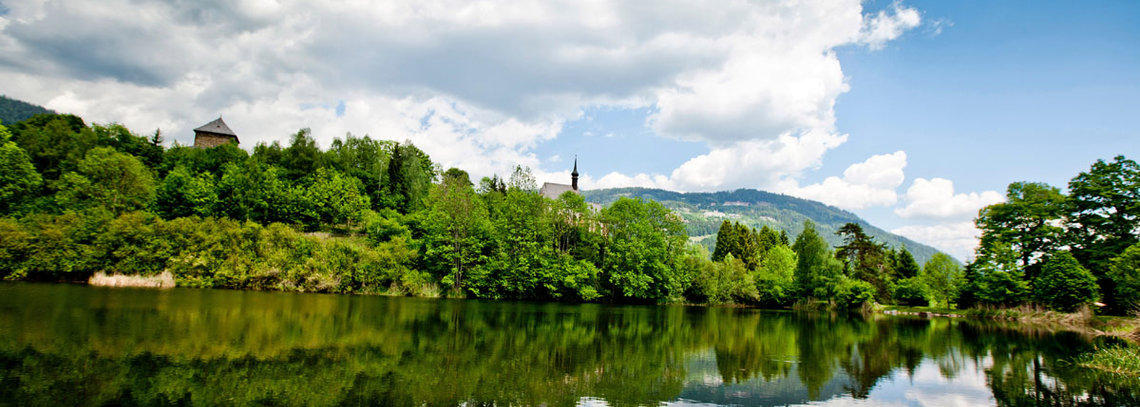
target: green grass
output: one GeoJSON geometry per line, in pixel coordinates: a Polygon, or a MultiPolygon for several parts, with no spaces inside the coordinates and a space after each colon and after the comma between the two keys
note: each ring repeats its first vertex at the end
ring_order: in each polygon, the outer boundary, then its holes
{"type": "Polygon", "coordinates": [[[1087,353],[1077,357],[1074,361],[1076,365],[1087,368],[1095,369],[1135,377],[1140,375],[1140,347],[1128,344],[1104,346],[1092,352],[1087,353]]]}

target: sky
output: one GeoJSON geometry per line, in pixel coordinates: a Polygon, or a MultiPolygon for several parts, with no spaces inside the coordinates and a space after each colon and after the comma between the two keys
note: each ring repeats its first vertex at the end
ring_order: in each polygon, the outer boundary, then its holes
{"type": "Polygon", "coordinates": [[[851,211],[876,225],[943,250],[960,259],[970,258],[978,233],[971,222],[980,208],[1003,200],[1006,185],[1019,180],[1062,186],[1098,159],[1136,155],[1140,139],[1140,2],[966,1],[759,1],[685,2],[391,0],[334,2],[98,0],[0,0],[0,94],[78,115],[94,123],[120,123],[143,135],[160,129],[169,143],[192,144],[193,128],[222,116],[248,149],[258,142],[285,141],[300,128],[309,128],[322,147],[347,134],[413,142],[445,167],[465,168],[474,178],[510,172],[514,165],[530,166],[539,182],[566,182],[576,156],[584,189],[641,186],[688,192],[754,188],[817,200],[851,211]]]}

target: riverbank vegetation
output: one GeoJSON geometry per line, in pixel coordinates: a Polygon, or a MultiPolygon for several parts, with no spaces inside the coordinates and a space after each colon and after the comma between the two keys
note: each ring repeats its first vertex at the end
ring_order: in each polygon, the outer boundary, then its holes
{"type": "Polygon", "coordinates": [[[0,276],[7,280],[84,281],[97,272],[150,276],[169,271],[180,286],[244,289],[537,300],[642,303],[679,302],[813,308],[859,308],[874,303],[945,307],[1010,306],[1033,303],[1068,313],[1099,299],[1121,314],[1140,304],[1140,249],[1137,245],[1140,171],[1132,160],[1099,161],[1069,184],[1070,196],[1044,184],[1011,183],[1007,202],[983,208],[977,222],[983,234],[976,260],[963,267],[942,253],[920,266],[905,247],[889,247],[864,233],[861,225],[851,222],[839,230],[843,245],[829,246],[809,221],[794,239],[782,230],[722,222],[713,252],[687,242],[681,217],[654,201],[622,198],[602,208],[592,207],[574,192],[552,199],[541,196],[529,169],[517,166],[511,174],[473,180],[460,168],[443,169],[415,145],[348,135],[322,150],[306,129],[292,135],[287,145],[260,143],[248,152],[232,144],[206,149],[163,145],[162,135],[140,136],[119,125],[88,125],[76,116],[42,114],[0,130],[0,276]]]}

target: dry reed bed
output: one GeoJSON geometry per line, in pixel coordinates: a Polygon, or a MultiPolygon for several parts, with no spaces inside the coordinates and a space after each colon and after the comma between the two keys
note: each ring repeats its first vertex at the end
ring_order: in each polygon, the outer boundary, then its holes
{"type": "Polygon", "coordinates": [[[173,275],[169,271],[165,271],[157,275],[151,276],[108,274],[101,272],[97,272],[88,280],[88,284],[93,286],[116,287],[155,288],[164,289],[176,287],[173,275]]]}

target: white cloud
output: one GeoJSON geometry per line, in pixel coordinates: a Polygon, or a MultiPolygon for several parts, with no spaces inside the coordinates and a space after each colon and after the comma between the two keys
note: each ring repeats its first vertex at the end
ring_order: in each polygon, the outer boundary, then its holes
{"type": "Polygon", "coordinates": [[[906,218],[944,219],[952,219],[973,218],[981,208],[1004,200],[1003,195],[995,191],[976,192],[955,194],[952,181],[942,178],[934,178],[929,180],[922,178],[917,178],[905,194],[906,206],[895,210],[896,215],[906,218]]]}
{"type": "MultiPolygon", "coordinates": [[[[422,0],[304,4],[258,0],[231,2],[171,2],[115,0],[97,1],[5,1],[9,13],[0,19],[0,79],[8,95],[80,115],[94,122],[120,122],[141,133],[161,127],[168,138],[189,143],[191,129],[221,114],[242,137],[243,144],[284,139],[300,127],[311,127],[322,146],[349,131],[387,139],[411,139],[445,166],[461,166],[475,176],[503,173],[516,162],[540,170],[541,163],[532,152],[537,144],[555,137],[566,122],[578,118],[584,105],[653,109],[650,124],[660,135],[709,142],[711,152],[693,158],[669,174],[605,175],[597,183],[616,186],[623,183],[697,190],[750,187],[791,189],[804,170],[818,166],[824,154],[847,139],[835,130],[834,104],[849,89],[834,48],[852,43],[877,48],[922,23],[918,11],[896,3],[887,11],[865,16],[858,0],[815,2],[730,2],[711,7],[699,2],[499,1],[422,0]],[[334,107],[344,102],[343,116],[334,107]]],[[[854,173],[849,182],[880,187],[876,181],[854,173]]]]}
{"type": "Polygon", "coordinates": [[[973,253],[978,244],[979,231],[972,221],[965,221],[931,225],[914,225],[901,227],[891,230],[892,233],[904,236],[920,242],[925,243],[944,251],[961,260],[968,260],[973,257],[973,253]]]}
{"type": "MultiPolygon", "coordinates": [[[[886,42],[897,38],[907,31],[919,26],[923,22],[920,14],[916,9],[903,7],[898,1],[891,5],[891,14],[886,10],[882,10],[873,17],[865,20],[859,41],[873,50],[884,48],[886,42]]],[[[938,27],[939,33],[942,28],[938,27]]]]}
{"type": "Polygon", "coordinates": [[[833,176],[826,178],[823,182],[793,189],[788,192],[799,197],[816,200],[845,209],[861,209],[871,206],[887,206],[895,204],[898,199],[896,190],[904,180],[904,169],[907,163],[906,153],[901,151],[889,154],[875,155],[860,163],[853,164],[845,170],[842,178],[833,176]]]}

